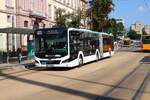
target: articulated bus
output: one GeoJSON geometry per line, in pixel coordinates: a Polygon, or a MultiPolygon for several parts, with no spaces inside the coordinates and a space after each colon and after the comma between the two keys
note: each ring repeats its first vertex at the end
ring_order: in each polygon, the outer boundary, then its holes
{"type": "Polygon", "coordinates": [[[114,54],[113,37],[114,36],[104,33],[95,32],[93,31],[84,29],[68,28],[47,28],[43,29],[39,29],[35,31],[35,63],[36,67],[71,67],[80,66],[84,64],[92,61],[96,61],[105,57],[110,57],[114,54]]]}
{"type": "Polygon", "coordinates": [[[142,35],[142,43],[141,41],[142,45],[142,50],[150,51],[150,34],[146,35],[142,35]]]}

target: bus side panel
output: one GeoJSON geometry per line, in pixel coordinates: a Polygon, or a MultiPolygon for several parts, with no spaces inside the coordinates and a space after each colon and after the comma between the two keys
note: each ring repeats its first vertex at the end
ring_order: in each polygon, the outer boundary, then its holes
{"type": "Polygon", "coordinates": [[[144,50],[150,50],[150,44],[142,44],[143,51],[144,50]]]}
{"type": "Polygon", "coordinates": [[[100,54],[100,58],[104,57],[103,56],[103,41],[102,34],[100,34],[99,37],[99,42],[100,54]]]}
{"type": "Polygon", "coordinates": [[[142,49],[145,50],[150,50],[150,35],[143,35],[141,39],[142,39],[142,49]]]}
{"type": "Polygon", "coordinates": [[[78,58],[78,55],[81,50],[83,53],[83,55],[82,56],[85,63],[90,61],[94,61],[96,58],[95,53],[96,55],[96,50],[98,49],[99,51],[99,34],[96,34],[88,32],[84,32],[76,31],[73,30],[69,32],[70,42],[70,54],[71,60],[76,60],[74,59],[78,58]],[[90,58],[86,57],[89,56],[90,56],[90,58]]]}
{"type": "Polygon", "coordinates": [[[114,51],[113,37],[108,35],[102,35],[103,45],[103,58],[112,56],[114,54],[113,50],[114,51]]]}

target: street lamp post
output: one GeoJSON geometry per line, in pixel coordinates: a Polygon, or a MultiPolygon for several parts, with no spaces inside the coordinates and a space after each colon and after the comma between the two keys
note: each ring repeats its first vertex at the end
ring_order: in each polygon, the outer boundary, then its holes
{"type": "Polygon", "coordinates": [[[7,32],[7,57],[6,60],[8,64],[9,62],[9,39],[8,41],[9,37],[9,34],[7,32]]]}

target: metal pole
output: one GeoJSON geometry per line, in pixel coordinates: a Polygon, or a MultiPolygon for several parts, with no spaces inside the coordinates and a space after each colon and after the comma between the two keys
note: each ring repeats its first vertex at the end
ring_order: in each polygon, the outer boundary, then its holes
{"type": "Polygon", "coordinates": [[[7,32],[7,60],[6,58],[7,62],[8,64],[9,62],[9,41],[8,37],[9,39],[9,34],[7,32]]]}

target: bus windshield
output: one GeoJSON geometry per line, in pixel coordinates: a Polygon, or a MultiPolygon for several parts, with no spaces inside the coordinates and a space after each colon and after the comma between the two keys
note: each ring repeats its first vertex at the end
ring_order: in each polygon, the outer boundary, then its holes
{"type": "Polygon", "coordinates": [[[56,31],[52,30],[48,30],[46,31],[37,31],[36,35],[35,36],[35,54],[37,57],[40,53],[40,55],[43,54],[42,56],[45,58],[46,57],[61,57],[67,55],[68,51],[67,35],[67,32],[63,31],[55,30],[56,31]]]}
{"type": "Polygon", "coordinates": [[[143,44],[150,44],[150,36],[143,36],[143,40],[142,38],[143,42],[142,40],[143,44]]]}

